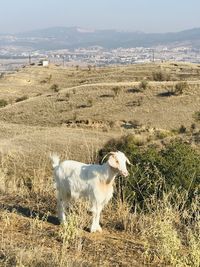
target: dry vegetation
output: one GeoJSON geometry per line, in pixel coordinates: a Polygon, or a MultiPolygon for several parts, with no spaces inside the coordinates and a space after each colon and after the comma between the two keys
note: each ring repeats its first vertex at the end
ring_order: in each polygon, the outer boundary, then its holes
{"type": "MultiPolygon", "coordinates": [[[[154,194],[146,199],[145,209],[138,209],[138,202],[133,205],[117,191],[113,200],[104,211],[101,221],[104,229],[103,233],[90,234],[87,228],[91,218],[87,211],[87,203],[78,203],[68,217],[68,226],[60,226],[56,216],[56,207],[55,190],[53,186],[51,165],[49,159],[49,153],[53,151],[59,152],[63,160],[68,158],[86,162],[93,162],[97,160],[99,151],[112,138],[118,138],[128,134],[133,135],[133,144],[139,147],[155,146],[159,149],[178,136],[198,150],[200,141],[200,125],[199,121],[200,105],[200,66],[181,63],[163,63],[142,65],[118,66],[103,68],[85,68],[77,67],[65,68],[53,66],[46,68],[33,66],[24,68],[13,74],[2,76],[0,80],[0,234],[0,265],[5,266],[178,266],[191,266],[198,267],[200,263],[200,247],[199,194],[193,200],[191,206],[185,206],[188,196],[186,191],[181,194],[175,190],[164,194],[162,200],[158,200],[154,194]],[[176,204],[172,201],[176,198],[176,204]]],[[[159,181],[164,179],[161,175],[159,181]]]]}

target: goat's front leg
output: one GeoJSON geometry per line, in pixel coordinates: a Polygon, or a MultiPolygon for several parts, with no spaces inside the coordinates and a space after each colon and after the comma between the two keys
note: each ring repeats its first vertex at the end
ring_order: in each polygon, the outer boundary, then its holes
{"type": "Polygon", "coordinates": [[[57,208],[58,216],[60,223],[65,223],[66,221],[65,208],[65,204],[61,198],[58,198],[57,201],[57,208]]]}
{"type": "Polygon", "coordinates": [[[100,214],[102,210],[102,206],[97,204],[96,207],[94,207],[92,208],[93,218],[92,224],[90,230],[91,232],[95,232],[97,231],[102,232],[102,229],[99,223],[100,218],[100,214]]]}

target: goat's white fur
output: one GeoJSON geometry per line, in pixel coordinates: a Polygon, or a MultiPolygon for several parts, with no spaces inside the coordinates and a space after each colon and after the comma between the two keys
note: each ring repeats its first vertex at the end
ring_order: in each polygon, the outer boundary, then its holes
{"type": "Polygon", "coordinates": [[[66,222],[65,209],[70,203],[70,200],[73,199],[84,198],[90,202],[91,206],[91,210],[93,214],[93,219],[92,224],[90,230],[91,232],[102,231],[101,227],[99,223],[100,218],[100,214],[103,208],[108,202],[111,198],[113,194],[113,183],[116,176],[119,173],[124,176],[128,176],[128,172],[126,168],[126,161],[129,165],[130,163],[126,156],[121,152],[119,151],[115,152],[111,152],[107,162],[102,165],[92,164],[85,164],[80,162],[69,160],[64,161],[60,163],[59,157],[56,154],[50,156],[53,162],[54,174],[57,192],[57,200],[58,216],[61,223],[66,222]]]}

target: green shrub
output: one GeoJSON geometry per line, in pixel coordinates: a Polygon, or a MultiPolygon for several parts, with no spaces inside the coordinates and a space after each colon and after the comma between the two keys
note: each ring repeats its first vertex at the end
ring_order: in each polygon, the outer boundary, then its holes
{"type": "Polygon", "coordinates": [[[1,99],[0,100],[0,108],[5,107],[7,104],[8,106],[8,104],[7,100],[1,99]]]}
{"type": "Polygon", "coordinates": [[[132,204],[139,203],[140,207],[145,207],[145,202],[154,195],[157,199],[162,198],[164,193],[168,192],[174,188],[181,191],[187,190],[188,194],[188,204],[199,188],[200,180],[200,156],[195,149],[179,140],[174,141],[166,146],[161,150],[159,151],[154,147],[149,147],[145,149],[143,147],[139,147],[134,144],[134,135],[130,135],[117,140],[112,140],[107,143],[105,147],[100,153],[104,154],[110,151],[117,150],[123,151],[133,164],[129,170],[130,174],[129,179],[121,177],[117,180],[117,188],[121,196],[126,199],[132,204]]]}

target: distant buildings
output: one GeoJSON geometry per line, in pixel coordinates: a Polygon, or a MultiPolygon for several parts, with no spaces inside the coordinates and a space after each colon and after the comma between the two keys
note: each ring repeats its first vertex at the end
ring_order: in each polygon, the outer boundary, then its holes
{"type": "Polygon", "coordinates": [[[196,63],[200,63],[200,49],[198,49],[186,46],[168,46],[159,46],[152,48],[139,47],[131,48],[127,48],[105,49],[99,46],[94,46],[86,48],[80,48],[71,50],[67,49],[50,51],[39,51],[41,50],[33,51],[25,50],[19,47],[7,46],[9,47],[0,48],[0,69],[13,69],[21,65],[30,63],[30,55],[31,57],[31,62],[36,64],[43,59],[42,66],[48,66],[49,62],[65,66],[70,65],[89,65],[102,66],[114,64],[130,64],[145,63],[157,61],[178,61],[196,63]]]}

